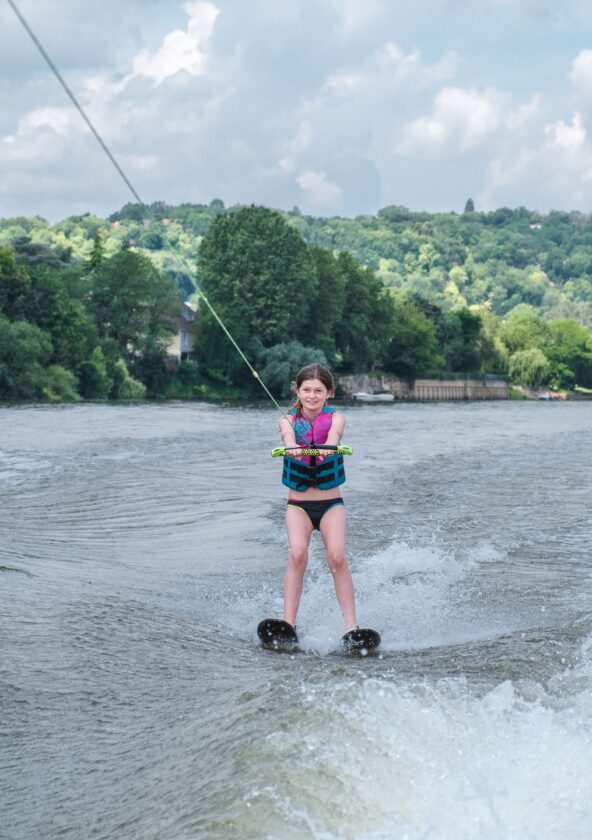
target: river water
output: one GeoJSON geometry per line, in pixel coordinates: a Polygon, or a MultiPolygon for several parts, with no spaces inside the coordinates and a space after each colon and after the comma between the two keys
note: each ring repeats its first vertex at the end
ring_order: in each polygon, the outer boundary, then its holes
{"type": "Polygon", "coordinates": [[[316,533],[298,623],[304,654],[288,655],[261,650],[254,631],[260,618],[281,613],[281,589],[286,552],[281,464],[268,456],[277,439],[277,411],[259,407],[219,407],[201,404],[0,408],[0,835],[10,840],[162,840],[451,839],[575,840],[592,837],[592,403],[481,403],[368,405],[348,408],[346,442],[354,447],[344,493],[348,516],[348,546],[362,624],[382,631],[382,656],[363,659],[346,658],[335,651],[343,628],[316,533]]]}

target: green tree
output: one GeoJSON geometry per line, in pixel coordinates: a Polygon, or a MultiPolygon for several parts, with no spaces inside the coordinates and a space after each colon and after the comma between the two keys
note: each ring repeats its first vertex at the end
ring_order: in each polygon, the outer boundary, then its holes
{"type": "Polygon", "coordinates": [[[183,360],[180,363],[170,383],[167,393],[168,398],[179,399],[194,398],[198,393],[203,380],[196,362],[189,360],[183,360]]]}
{"type": "Polygon", "coordinates": [[[317,363],[325,366],[329,364],[323,352],[317,348],[307,347],[296,341],[278,344],[270,348],[262,348],[257,359],[260,378],[275,396],[279,399],[289,398],[292,394],[291,385],[300,369],[308,364],[317,363]]]}
{"type": "Polygon", "coordinates": [[[454,310],[443,315],[439,337],[444,360],[444,364],[447,370],[458,372],[467,372],[479,370],[481,358],[481,332],[482,320],[479,314],[465,308],[454,310]]]}
{"type": "Polygon", "coordinates": [[[144,231],[139,238],[141,246],[149,250],[158,251],[162,250],[165,244],[165,240],[161,232],[154,225],[144,231]]]}
{"type": "Polygon", "coordinates": [[[20,236],[13,240],[11,244],[15,252],[17,263],[24,265],[28,268],[34,268],[40,266],[45,266],[58,269],[63,268],[71,262],[72,248],[61,243],[46,243],[33,241],[30,236],[20,236]]]}
{"type": "Polygon", "coordinates": [[[153,339],[146,339],[139,354],[132,365],[132,374],[146,386],[148,396],[159,398],[166,398],[173,375],[171,370],[167,363],[166,353],[161,343],[153,339]]]}
{"type": "Polygon", "coordinates": [[[214,214],[218,215],[224,213],[225,209],[224,203],[221,199],[215,198],[209,203],[209,208],[214,214]]]}
{"type": "Polygon", "coordinates": [[[110,396],[114,399],[119,400],[142,400],[146,395],[146,386],[141,382],[131,376],[123,359],[119,357],[112,366],[108,366],[108,371],[113,383],[110,396]]]}
{"type": "Polygon", "coordinates": [[[362,372],[370,370],[381,360],[391,332],[392,306],[392,299],[390,294],[370,269],[360,266],[348,252],[340,252],[337,257],[337,265],[344,281],[344,301],[342,318],[335,325],[335,339],[341,360],[339,366],[344,372],[362,372]]]}
{"type": "Polygon", "coordinates": [[[393,224],[401,222],[406,222],[412,219],[414,215],[412,211],[405,207],[400,205],[390,205],[378,211],[378,216],[393,224]]]}
{"type": "Polygon", "coordinates": [[[113,385],[113,380],[108,372],[105,356],[101,347],[97,346],[94,349],[89,359],[82,362],[79,366],[78,370],[79,390],[81,395],[86,399],[96,399],[100,400],[109,398],[113,385]]]}
{"type": "Polygon", "coordinates": [[[582,325],[570,320],[557,320],[549,323],[549,339],[544,349],[551,363],[551,377],[556,385],[570,388],[577,384],[586,387],[592,387],[592,332],[582,325]]]}
{"type": "Polygon", "coordinates": [[[498,336],[501,323],[501,319],[486,306],[481,306],[478,310],[481,320],[481,330],[479,342],[479,354],[480,360],[479,371],[486,373],[499,373],[507,371],[509,355],[507,348],[498,336]]]}
{"type": "Polygon", "coordinates": [[[499,331],[499,337],[511,354],[521,350],[544,346],[547,338],[547,325],[531,306],[520,305],[510,312],[502,324],[499,331]]]}
{"type": "Polygon", "coordinates": [[[309,328],[310,341],[314,341],[314,346],[322,350],[332,366],[338,358],[338,347],[341,343],[339,329],[344,318],[347,294],[347,282],[348,274],[343,268],[335,254],[330,250],[312,246],[310,252],[315,266],[317,281],[317,297],[311,301],[309,328]]]}
{"type": "Polygon", "coordinates": [[[547,381],[551,367],[548,359],[542,350],[538,348],[533,347],[528,349],[516,351],[510,358],[509,363],[509,373],[511,381],[518,384],[526,385],[537,386],[547,381]]]}
{"type": "Polygon", "coordinates": [[[90,348],[95,342],[95,333],[94,326],[82,301],[72,297],[71,288],[77,284],[76,277],[69,283],[71,268],[60,271],[44,266],[31,270],[31,277],[27,319],[38,326],[50,335],[53,348],[51,362],[75,370],[79,363],[88,355],[90,348]]]}
{"type": "Polygon", "coordinates": [[[385,368],[400,377],[411,380],[422,374],[433,374],[442,368],[442,358],[438,352],[437,330],[434,321],[426,315],[408,293],[396,291],[393,295],[393,307],[391,325],[391,336],[388,343],[384,359],[385,368]]]}
{"type": "Polygon", "coordinates": [[[22,266],[17,266],[14,249],[0,246],[0,310],[9,320],[26,319],[31,310],[30,298],[31,294],[31,279],[27,270],[22,266]]]}
{"type": "MultiPolygon", "coordinates": [[[[248,207],[235,212],[219,215],[201,244],[199,255],[199,280],[201,288],[240,346],[245,347],[255,336],[267,347],[292,339],[304,340],[309,332],[311,301],[316,298],[317,280],[313,260],[301,236],[285,222],[279,213],[260,207],[248,207]]],[[[248,373],[226,337],[220,337],[220,328],[204,305],[199,310],[198,327],[200,355],[210,373],[236,382],[245,381],[248,373]]]]}
{"type": "Polygon", "coordinates": [[[178,310],[178,299],[174,282],[155,268],[148,257],[130,250],[121,250],[101,264],[91,276],[92,289],[90,304],[101,338],[115,340],[123,357],[133,361],[149,344],[163,342],[174,330],[170,319],[178,310]]]}
{"type": "Polygon", "coordinates": [[[475,209],[474,202],[472,198],[468,198],[465,204],[464,210],[463,213],[465,214],[474,213],[475,209]]]}
{"type": "Polygon", "coordinates": [[[121,210],[108,216],[111,222],[130,220],[141,223],[146,215],[146,210],[144,205],[135,203],[126,203],[121,210]]]}
{"type": "Polygon", "coordinates": [[[92,250],[89,261],[90,268],[95,270],[105,261],[105,248],[100,231],[97,230],[94,237],[92,250]]]}
{"type": "Polygon", "coordinates": [[[72,371],[66,369],[60,365],[49,365],[44,371],[42,393],[44,398],[52,402],[68,401],[69,402],[78,401],[80,397],[77,390],[77,378],[72,371]]]}
{"type": "Polygon", "coordinates": [[[12,322],[0,314],[0,399],[5,400],[21,399],[28,400],[43,398],[46,381],[46,373],[45,368],[52,354],[52,347],[50,337],[38,327],[25,321],[19,320],[12,322]]]}

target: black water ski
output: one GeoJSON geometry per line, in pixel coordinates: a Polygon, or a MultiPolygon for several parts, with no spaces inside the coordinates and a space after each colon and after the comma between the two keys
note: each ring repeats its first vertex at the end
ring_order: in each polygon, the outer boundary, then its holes
{"type": "Polygon", "coordinates": [[[341,639],[343,651],[348,654],[371,655],[375,653],[381,642],[380,634],[375,630],[367,628],[358,628],[343,635],[342,640],[341,639]]]}
{"type": "Polygon", "coordinates": [[[257,634],[264,647],[275,650],[296,650],[298,643],[298,638],[294,628],[288,623],[282,620],[274,619],[264,619],[259,624],[257,628],[257,634]]]}

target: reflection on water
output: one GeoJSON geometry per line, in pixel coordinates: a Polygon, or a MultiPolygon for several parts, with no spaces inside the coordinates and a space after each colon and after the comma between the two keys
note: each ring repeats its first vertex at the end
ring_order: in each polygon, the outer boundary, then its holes
{"type": "Polygon", "coordinates": [[[255,627],[261,616],[280,613],[285,544],[280,465],[268,456],[277,434],[275,410],[200,405],[35,407],[0,409],[0,583],[2,594],[0,822],[10,840],[45,838],[353,838],[589,838],[592,821],[592,670],[591,575],[589,546],[592,451],[591,409],[587,404],[364,405],[348,409],[347,442],[354,446],[346,488],[350,553],[361,620],[383,632],[382,657],[355,661],[335,653],[342,625],[316,534],[298,623],[305,653],[289,656],[264,652],[256,644],[255,627]]]}

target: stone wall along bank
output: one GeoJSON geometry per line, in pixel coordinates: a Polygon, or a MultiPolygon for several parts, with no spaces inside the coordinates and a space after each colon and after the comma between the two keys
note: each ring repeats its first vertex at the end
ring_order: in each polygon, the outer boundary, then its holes
{"type": "Polygon", "coordinates": [[[479,377],[444,380],[436,379],[417,379],[413,382],[389,376],[347,375],[337,378],[339,393],[347,397],[352,397],[356,394],[392,394],[395,400],[437,401],[464,400],[506,400],[509,395],[507,382],[501,378],[479,377]]]}

